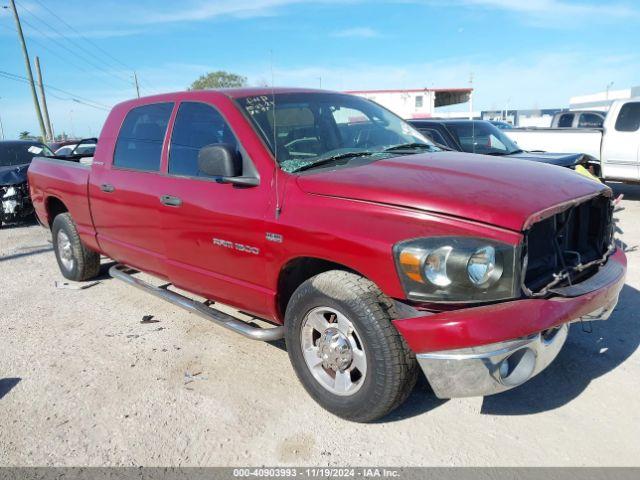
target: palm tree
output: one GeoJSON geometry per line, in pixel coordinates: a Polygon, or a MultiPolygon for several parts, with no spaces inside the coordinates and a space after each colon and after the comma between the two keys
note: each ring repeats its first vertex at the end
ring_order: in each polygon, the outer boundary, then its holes
{"type": "Polygon", "coordinates": [[[22,141],[23,140],[29,139],[30,135],[30,132],[28,131],[23,131],[19,133],[19,137],[22,141]]]}

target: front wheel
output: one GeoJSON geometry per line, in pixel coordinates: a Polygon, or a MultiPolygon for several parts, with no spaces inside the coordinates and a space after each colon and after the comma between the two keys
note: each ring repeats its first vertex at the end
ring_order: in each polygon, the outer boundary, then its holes
{"type": "Polygon", "coordinates": [[[391,322],[393,315],[393,304],[371,281],[350,272],[334,270],[322,273],[304,282],[294,293],[287,307],[285,318],[287,350],[296,373],[308,393],[325,409],[343,418],[360,422],[369,422],[384,416],[403,402],[412,390],[417,377],[417,366],[415,358],[391,322]]]}

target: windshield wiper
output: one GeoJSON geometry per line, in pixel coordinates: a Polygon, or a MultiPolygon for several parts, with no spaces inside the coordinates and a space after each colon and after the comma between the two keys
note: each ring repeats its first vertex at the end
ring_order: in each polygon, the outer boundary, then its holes
{"type": "Polygon", "coordinates": [[[524,151],[517,149],[519,150],[509,151],[510,152],[504,151],[498,151],[483,153],[486,155],[499,156],[503,156],[521,153],[524,151]]]}
{"type": "Polygon", "coordinates": [[[325,165],[341,160],[359,157],[369,156],[373,155],[373,152],[365,151],[359,152],[348,152],[335,155],[325,158],[316,161],[302,166],[292,171],[294,172],[298,172],[325,165]]]}
{"type": "Polygon", "coordinates": [[[404,150],[411,150],[421,148],[432,150],[434,149],[434,145],[422,143],[412,142],[414,143],[409,143],[396,145],[389,147],[383,150],[385,152],[390,152],[404,150]]]}

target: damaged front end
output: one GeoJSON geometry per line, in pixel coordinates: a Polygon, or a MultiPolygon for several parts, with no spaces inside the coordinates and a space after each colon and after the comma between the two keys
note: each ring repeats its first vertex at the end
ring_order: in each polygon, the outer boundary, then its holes
{"type": "Polygon", "coordinates": [[[566,294],[573,290],[566,288],[585,281],[598,272],[615,250],[613,213],[614,206],[609,191],[603,194],[561,205],[540,214],[530,220],[525,232],[522,290],[528,297],[544,297],[550,294],[566,294]]]}
{"type": "Polygon", "coordinates": [[[0,186],[0,225],[19,220],[33,214],[34,210],[29,194],[28,182],[24,182],[19,184],[0,186]]]}

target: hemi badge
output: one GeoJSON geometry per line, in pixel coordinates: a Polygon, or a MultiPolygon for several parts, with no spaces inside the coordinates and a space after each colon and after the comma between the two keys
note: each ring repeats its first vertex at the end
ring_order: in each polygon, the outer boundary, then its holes
{"type": "Polygon", "coordinates": [[[268,232],[266,234],[266,239],[269,241],[277,243],[283,243],[283,236],[279,234],[268,232]]]}

